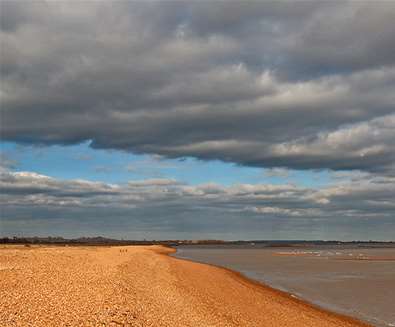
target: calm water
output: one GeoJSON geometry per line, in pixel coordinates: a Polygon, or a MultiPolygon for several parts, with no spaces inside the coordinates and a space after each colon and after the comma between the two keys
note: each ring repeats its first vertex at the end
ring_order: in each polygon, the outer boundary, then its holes
{"type": "Polygon", "coordinates": [[[256,246],[247,247],[227,246],[179,246],[175,256],[201,262],[214,264],[236,270],[251,278],[261,281],[276,288],[289,292],[297,296],[322,307],[367,321],[376,326],[395,326],[395,248],[376,249],[372,248],[345,248],[340,246],[328,247],[300,248],[260,248],[256,246]]]}

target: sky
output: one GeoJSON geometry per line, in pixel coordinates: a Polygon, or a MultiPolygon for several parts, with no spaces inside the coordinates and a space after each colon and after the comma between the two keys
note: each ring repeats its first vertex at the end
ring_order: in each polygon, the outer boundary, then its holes
{"type": "Polygon", "coordinates": [[[344,1],[256,2],[220,1],[212,2],[182,1],[144,2],[112,1],[64,2],[60,1],[0,1],[0,236],[103,236],[130,239],[282,239],[395,240],[395,89],[395,3],[344,1]]]}

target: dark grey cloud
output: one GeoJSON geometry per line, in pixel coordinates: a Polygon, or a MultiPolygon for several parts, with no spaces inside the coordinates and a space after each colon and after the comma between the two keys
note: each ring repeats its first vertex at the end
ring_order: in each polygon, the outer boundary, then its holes
{"type": "Polygon", "coordinates": [[[1,136],[3,140],[32,144],[73,144],[89,140],[94,148],[114,149],[173,157],[190,156],[206,160],[219,159],[244,165],[306,169],[360,170],[390,174],[394,174],[395,132],[395,48],[393,40],[395,33],[395,4],[391,2],[318,2],[294,3],[258,2],[147,2],[34,2],[22,3],[1,1],[1,48],[1,136]]]}
{"type": "Polygon", "coordinates": [[[379,177],[368,174],[356,174],[350,178],[341,175],[343,182],[316,189],[291,185],[245,184],[226,186],[215,184],[187,185],[172,179],[149,179],[121,184],[111,184],[81,180],[60,180],[29,172],[19,172],[3,171],[0,175],[0,186],[2,193],[0,200],[1,214],[1,233],[5,235],[16,234],[37,234],[60,233],[73,236],[87,234],[104,233],[118,237],[153,238],[187,237],[252,238],[300,238],[365,239],[370,238],[393,239],[395,205],[392,201],[395,197],[395,180],[390,177],[379,177]]]}

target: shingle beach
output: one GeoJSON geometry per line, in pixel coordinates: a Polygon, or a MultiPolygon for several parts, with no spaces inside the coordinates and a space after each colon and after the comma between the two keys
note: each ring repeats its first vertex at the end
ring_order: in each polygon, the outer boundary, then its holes
{"type": "Polygon", "coordinates": [[[281,292],[249,280],[234,272],[208,265],[178,259],[167,255],[174,250],[160,246],[90,247],[0,246],[0,327],[17,326],[183,326],[289,326],[298,327],[317,326],[321,327],[368,326],[357,321],[319,309],[281,292]]]}

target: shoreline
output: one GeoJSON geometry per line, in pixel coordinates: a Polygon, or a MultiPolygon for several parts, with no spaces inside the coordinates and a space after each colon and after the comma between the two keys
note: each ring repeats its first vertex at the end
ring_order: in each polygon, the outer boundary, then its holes
{"type": "Polygon", "coordinates": [[[0,253],[0,325],[11,326],[85,326],[189,327],[243,327],[283,326],[302,327],[338,327],[371,326],[364,322],[317,307],[287,293],[270,287],[232,270],[207,264],[187,260],[170,256],[176,249],[162,246],[78,247],[13,247],[1,246],[0,253]]]}
{"type": "Polygon", "coordinates": [[[364,326],[369,327],[373,326],[370,323],[348,315],[329,310],[309,301],[299,297],[289,292],[282,290],[278,289],[258,280],[251,278],[240,272],[229,268],[218,265],[207,263],[200,261],[195,261],[191,259],[187,258],[180,258],[172,255],[177,253],[177,249],[169,246],[162,246],[168,248],[174,250],[174,252],[168,253],[158,253],[178,260],[182,260],[190,262],[199,264],[206,265],[222,270],[233,277],[253,286],[259,289],[272,292],[281,297],[283,297],[289,300],[305,306],[314,310],[318,310],[324,314],[333,315],[348,322],[357,324],[359,326],[364,326]]]}

